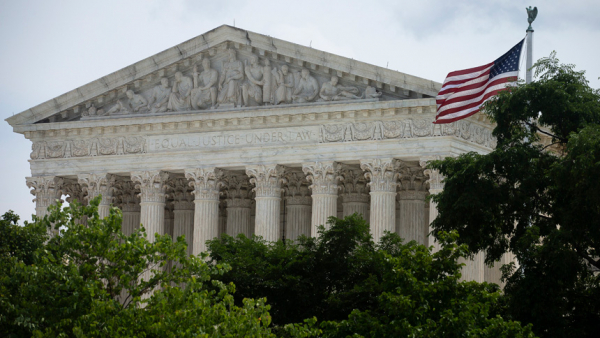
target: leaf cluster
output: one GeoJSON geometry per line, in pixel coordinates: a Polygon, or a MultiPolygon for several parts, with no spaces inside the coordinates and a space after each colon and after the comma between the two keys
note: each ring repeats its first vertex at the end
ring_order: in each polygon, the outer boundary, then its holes
{"type": "Polygon", "coordinates": [[[505,267],[507,314],[525,323],[532,323],[537,335],[549,337],[594,336],[600,329],[600,278],[596,271],[600,266],[600,181],[600,92],[589,87],[583,72],[574,71],[574,65],[561,65],[553,53],[549,58],[542,59],[534,66],[539,80],[529,84],[520,84],[502,93],[485,105],[485,112],[497,124],[493,132],[498,141],[497,148],[488,154],[471,153],[430,163],[430,167],[444,175],[444,191],[433,197],[440,214],[432,224],[435,234],[450,231],[458,231],[460,243],[467,244],[471,253],[484,250],[488,264],[498,260],[505,254],[515,254],[519,265],[505,267]],[[551,144],[543,144],[542,137],[551,137],[551,144]]]}

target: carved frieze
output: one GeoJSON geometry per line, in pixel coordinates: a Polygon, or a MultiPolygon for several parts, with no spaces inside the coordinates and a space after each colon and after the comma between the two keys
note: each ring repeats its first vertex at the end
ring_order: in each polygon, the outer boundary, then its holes
{"type": "Polygon", "coordinates": [[[478,125],[468,121],[459,121],[448,124],[432,124],[432,120],[424,118],[420,119],[415,118],[396,121],[351,122],[340,124],[330,124],[321,126],[321,143],[375,140],[429,137],[442,136],[453,136],[490,148],[494,148],[497,142],[492,134],[492,130],[483,126],[478,125]]]}
{"type": "Polygon", "coordinates": [[[64,158],[111,155],[141,154],[146,152],[146,138],[139,136],[133,136],[131,137],[125,137],[81,139],[58,141],[41,141],[33,142],[32,146],[31,159],[41,159],[64,158]]]}

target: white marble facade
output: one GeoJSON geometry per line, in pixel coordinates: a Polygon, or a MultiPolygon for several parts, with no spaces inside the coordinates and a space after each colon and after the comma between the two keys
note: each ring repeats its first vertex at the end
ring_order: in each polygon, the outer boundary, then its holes
{"type": "MultiPolygon", "coordinates": [[[[406,238],[427,245],[437,245],[429,235],[429,224],[436,216],[435,205],[430,205],[425,198],[444,189],[439,176],[423,168],[427,160],[472,151],[486,154],[495,146],[490,123],[478,114],[465,120],[445,125],[432,125],[435,114],[435,96],[441,84],[229,26],[221,26],[209,32],[7,119],[16,131],[32,141],[31,174],[26,180],[35,198],[37,215],[44,216],[48,206],[63,196],[85,202],[101,193],[100,216],[107,215],[111,204],[123,209],[123,230],[129,234],[142,222],[151,241],[156,234],[185,235],[189,243],[189,254],[197,254],[205,250],[205,241],[223,234],[261,235],[268,240],[296,240],[300,235],[315,236],[319,225],[326,225],[327,217],[360,213],[370,224],[375,241],[387,231],[396,232],[406,238]]],[[[465,278],[479,280],[498,275],[483,268],[480,260],[467,262],[465,278]]]]}

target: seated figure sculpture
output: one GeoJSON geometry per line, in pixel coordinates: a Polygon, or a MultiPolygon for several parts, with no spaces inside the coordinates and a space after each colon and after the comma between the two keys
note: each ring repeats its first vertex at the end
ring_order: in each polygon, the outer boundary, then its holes
{"type": "Polygon", "coordinates": [[[190,102],[191,100],[190,95],[193,88],[192,80],[188,77],[182,75],[179,71],[175,73],[175,78],[171,93],[167,105],[167,111],[184,111],[190,109],[190,102]]]}
{"type": "Polygon", "coordinates": [[[161,84],[154,87],[151,93],[149,100],[148,106],[151,112],[152,113],[165,112],[167,109],[168,100],[171,92],[171,88],[169,86],[169,80],[164,76],[161,80],[161,84]]]}
{"type": "Polygon", "coordinates": [[[319,86],[317,81],[314,77],[310,76],[310,72],[304,67],[301,72],[301,78],[293,93],[292,97],[294,103],[301,103],[312,102],[319,93],[319,86]]]}
{"type": "Polygon", "coordinates": [[[194,66],[193,73],[193,78],[194,88],[191,92],[191,104],[194,110],[209,107],[215,109],[217,102],[217,94],[218,72],[210,67],[210,59],[204,58],[202,61],[203,71],[199,74],[196,66],[194,66]]]}
{"type": "Polygon", "coordinates": [[[339,78],[335,75],[331,77],[331,81],[323,83],[319,93],[320,99],[319,101],[336,101],[352,99],[360,99],[361,97],[357,95],[359,92],[358,88],[354,87],[345,87],[338,84],[339,78]]]}

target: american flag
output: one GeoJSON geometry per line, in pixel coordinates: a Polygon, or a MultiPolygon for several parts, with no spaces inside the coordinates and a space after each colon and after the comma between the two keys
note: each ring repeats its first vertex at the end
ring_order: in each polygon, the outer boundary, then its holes
{"type": "Polygon", "coordinates": [[[470,116],[478,112],[483,104],[499,92],[507,87],[511,81],[515,81],[518,76],[520,56],[524,41],[523,39],[505,54],[491,63],[481,66],[473,68],[451,72],[447,76],[440,91],[436,97],[437,111],[436,119],[434,123],[440,124],[453,122],[470,116]]]}

